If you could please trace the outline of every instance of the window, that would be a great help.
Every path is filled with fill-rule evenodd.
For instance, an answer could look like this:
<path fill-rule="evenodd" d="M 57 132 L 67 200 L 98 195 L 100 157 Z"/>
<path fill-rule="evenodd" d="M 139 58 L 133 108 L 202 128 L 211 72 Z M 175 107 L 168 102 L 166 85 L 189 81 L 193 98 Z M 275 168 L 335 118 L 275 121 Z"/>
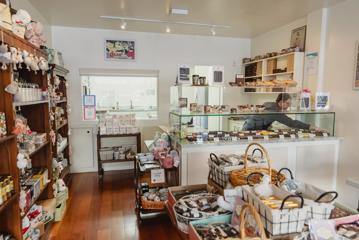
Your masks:
<path fill-rule="evenodd" d="M 116 74 L 112 73 L 110 74 L 81 74 L 81 78 L 83 90 L 83 94 L 96 96 L 96 109 L 97 113 L 101 112 L 116 113 L 136 113 L 136 119 L 142 120 L 145 119 L 157 119 L 158 100 L 157 95 L 158 78 L 156 74 L 138 74 L 134 73 L 128 74 Z"/>

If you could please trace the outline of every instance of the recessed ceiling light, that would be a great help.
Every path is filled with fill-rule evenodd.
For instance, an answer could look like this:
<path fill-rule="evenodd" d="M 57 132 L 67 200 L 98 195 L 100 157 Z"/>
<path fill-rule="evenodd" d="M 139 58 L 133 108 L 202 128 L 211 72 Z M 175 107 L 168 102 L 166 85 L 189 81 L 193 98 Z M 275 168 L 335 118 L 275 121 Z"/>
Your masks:
<path fill-rule="evenodd" d="M 188 9 L 187 9 L 171 8 L 170 11 L 171 14 L 174 15 L 188 15 Z"/>
<path fill-rule="evenodd" d="M 120 26 L 122 30 L 125 30 L 127 25 L 126 21 L 122 21 L 122 22 L 121 26 Z"/>
<path fill-rule="evenodd" d="M 166 27 L 166 33 L 171 33 L 171 30 L 168 24 Z"/>
<path fill-rule="evenodd" d="M 216 34 L 215 28 L 214 27 L 210 27 L 212 28 L 210 29 L 213 36 L 217 35 Z"/>

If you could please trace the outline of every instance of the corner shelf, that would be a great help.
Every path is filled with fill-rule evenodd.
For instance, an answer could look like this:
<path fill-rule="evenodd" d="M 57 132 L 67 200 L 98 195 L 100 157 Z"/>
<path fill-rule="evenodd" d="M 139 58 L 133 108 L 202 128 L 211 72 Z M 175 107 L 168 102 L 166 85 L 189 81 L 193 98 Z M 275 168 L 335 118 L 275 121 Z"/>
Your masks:
<path fill-rule="evenodd" d="M 38 145 L 34 145 L 36 146 L 35 150 L 30 153 L 29 154 L 30 158 L 31 157 L 37 153 L 45 147 L 51 142 L 47 141 L 46 142 Z"/>
<path fill-rule="evenodd" d="M 17 137 L 14 135 L 10 135 L 8 136 L 0 137 L 0 144 L 2 144 L 15 138 Z"/>

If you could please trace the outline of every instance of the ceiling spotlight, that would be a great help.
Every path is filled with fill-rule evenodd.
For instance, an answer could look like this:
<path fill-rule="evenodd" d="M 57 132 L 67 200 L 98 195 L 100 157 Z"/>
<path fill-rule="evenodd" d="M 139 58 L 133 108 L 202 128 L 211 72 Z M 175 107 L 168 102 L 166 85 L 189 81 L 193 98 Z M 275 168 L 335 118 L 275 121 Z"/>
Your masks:
<path fill-rule="evenodd" d="M 166 33 L 171 33 L 171 30 L 168 24 L 166 27 L 166 31 L 165 29 Z"/>
<path fill-rule="evenodd" d="M 128 24 L 124 21 L 122 21 L 121 28 L 123 30 L 125 30 L 127 25 Z"/>
<path fill-rule="evenodd" d="M 216 34 L 215 28 L 213 27 L 212 26 L 210 30 L 212 35 L 215 36 Z"/>

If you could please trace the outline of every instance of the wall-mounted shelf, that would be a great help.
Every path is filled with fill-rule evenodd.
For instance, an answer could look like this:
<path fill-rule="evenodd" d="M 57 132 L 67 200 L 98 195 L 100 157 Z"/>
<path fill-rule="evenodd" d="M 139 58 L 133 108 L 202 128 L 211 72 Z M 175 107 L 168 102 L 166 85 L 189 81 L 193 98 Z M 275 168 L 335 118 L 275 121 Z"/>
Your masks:
<path fill-rule="evenodd" d="M 42 101 L 37 101 L 21 102 L 14 102 L 13 105 L 16 106 L 27 106 L 41 104 L 49 103 L 49 100 L 40 100 Z"/>

